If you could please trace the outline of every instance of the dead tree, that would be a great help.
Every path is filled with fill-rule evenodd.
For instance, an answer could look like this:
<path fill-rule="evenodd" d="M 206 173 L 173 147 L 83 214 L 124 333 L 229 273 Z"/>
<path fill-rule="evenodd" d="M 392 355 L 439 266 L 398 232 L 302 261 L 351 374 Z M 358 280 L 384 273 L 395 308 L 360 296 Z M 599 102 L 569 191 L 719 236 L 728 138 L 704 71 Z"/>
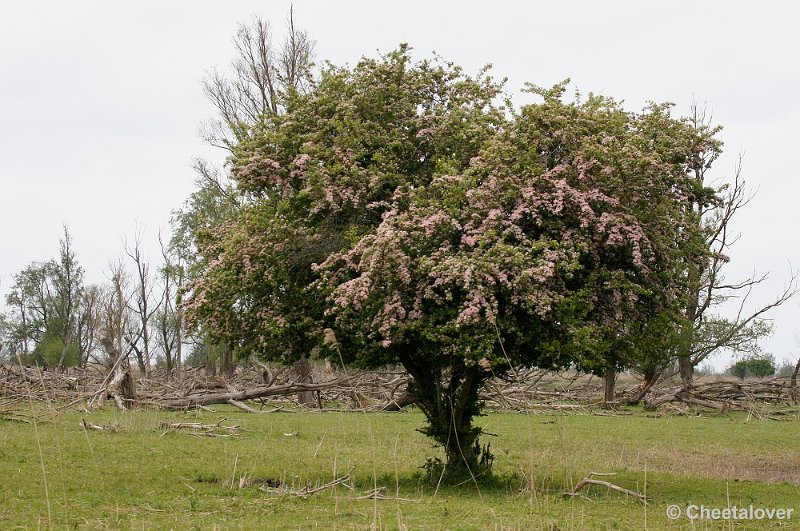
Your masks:
<path fill-rule="evenodd" d="M 748 300 L 752 290 L 767 279 L 767 274 L 752 276 L 739 282 L 730 282 L 725 277 L 723 268 L 730 260 L 730 249 L 739 236 L 732 232 L 732 220 L 753 198 L 742 176 L 742 160 L 740 156 L 732 182 L 716 187 L 717 196 L 716 200 L 699 197 L 690 201 L 686 214 L 691 223 L 697 224 L 705 235 L 704 241 L 695 243 L 695 250 L 688 256 L 686 265 L 687 293 L 684 310 L 684 326 L 676 353 L 679 374 L 684 387 L 688 389 L 693 386 L 694 369 L 713 353 L 725 348 L 740 352 L 752 352 L 758 349 L 757 341 L 771 332 L 771 324 L 763 318 L 766 313 L 787 301 L 797 293 L 797 274 L 792 273 L 785 289 L 769 303 L 761 307 L 748 309 Z M 720 129 L 711 125 L 711 119 L 696 106 L 692 106 L 691 122 L 697 134 L 698 147 L 688 166 L 700 188 L 708 186 L 707 173 L 720 154 L 721 143 L 713 137 Z M 734 299 L 739 301 L 736 317 L 729 319 L 714 314 L 721 304 Z"/>
<path fill-rule="evenodd" d="M 136 385 L 135 380 L 132 375 L 130 365 L 128 359 L 130 351 L 124 353 L 117 350 L 112 340 L 107 337 L 103 337 L 101 342 L 108 355 L 108 359 L 112 361 L 110 374 L 104 383 L 105 388 L 100 390 L 103 396 L 112 398 L 119 409 L 122 410 L 130 409 L 136 402 Z"/>
<path fill-rule="evenodd" d="M 273 40 L 273 33 L 268 21 L 255 16 L 249 24 L 240 24 L 233 40 L 237 56 L 231 64 L 232 75 L 227 76 L 214 68 L 203 81 L 203 89 L 210 102 L 217 108 L 219 119 L 205 123 L 202 136 L 210 145 L 231 151 L 247 132 L 247 126 L 253 126 L 283 111 L 283 102 L 290 91 L 303 92 L 311 86 L 314 49 L 314 42 L 306 32 L 295 28 L 292 10 L 288 22 L 288 33 L 281 46 L 276 47 Z"/>
<path fill-rule="evenodd" d="M 159 241 L 161 248 L 163 263 L 161 270 L 161 294 L 159 304 L 160 308 L 154 315 L 157 342 L 164 357 L 167 373 L 171 375 L 175 372 L 180 370 L 183 337 L 182 330 L 182 311 L 180 305 L 178 289 L 183 282 L 184 268 L 179 260 L 175 260 L 175 254 L 164 243 L 159 231 Z"/>
<path fill-rule="evenodd" d="M 135 290 L 133 298 L 134 304 L 131 308 L 136 317 L 138 329 L 129 339 L 130 345 L 136 355 L 141 374 L 146 376 L 149 374 L 152 356 L 151 340 L 150 333 L 151 319 L 163 301 L 153 304 L 153 284 L 149 265 L 142 255 L 141 248 L 142 233 L 137 230 L 133 248 L 129 248 L 126 242 L 124 246 L 125 253 L 130 257 L 134 264 L 136 279 Z"/>

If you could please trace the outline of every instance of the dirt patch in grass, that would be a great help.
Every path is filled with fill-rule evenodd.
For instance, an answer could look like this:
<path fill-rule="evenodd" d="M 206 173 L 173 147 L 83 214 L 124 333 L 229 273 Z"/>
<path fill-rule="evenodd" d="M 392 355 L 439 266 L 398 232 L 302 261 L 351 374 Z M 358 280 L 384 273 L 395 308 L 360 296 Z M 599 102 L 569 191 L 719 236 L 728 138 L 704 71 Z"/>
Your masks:
<path fill-rule="evenodd" d="M 709 476 L 722 477 L 731 481 L 754 481 L 770 483 L 790 483 L 800 485 L 800 463 L 796 462 L 764 463 L 763 459 L 748 459 L 740 462 L 718 466 L 723 470 L 711 468 Z"/>

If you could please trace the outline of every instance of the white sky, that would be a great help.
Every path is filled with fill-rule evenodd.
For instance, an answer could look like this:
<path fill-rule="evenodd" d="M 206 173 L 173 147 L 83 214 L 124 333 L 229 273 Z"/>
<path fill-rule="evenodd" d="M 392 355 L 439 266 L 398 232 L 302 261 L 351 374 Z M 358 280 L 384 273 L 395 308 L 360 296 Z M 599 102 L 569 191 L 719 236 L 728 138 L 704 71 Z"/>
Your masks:
<path fill-rule="evenodd" d="M 131 239 L 138 225 L 145 228 L 146 250 L 154 261 L 158 258 L 157 230 L 167 227 L 171 210 L 180 206 L 193 187 L 192 159 L 200 155 L 220 163 L 224 154 L 202 144 L 197 135 L 199 123 L 214 114 L 198 83 L 211 66 L 226 66 L 233 57 L 231 39 L 238 24 L 257 14 L 268 19 L 280 34 L 289 9 L 289 1 L 145 1 L 5 0 L 0 7 L 0 292 L 5 296 L 13 274 L 31 262 L 56 256 L 62 223 L 70 227 L 78 257 L 91 281 L 102 281 L 107 263 L 120 255 L 123 235 Z M 409 42 L 421 57 L 434 51 L 475 73 L 485 63 L 493 63 L 496 77 L 509 76 L 508 88 L 516 93 L 525 81 L 547 86 L 568 77 L 584 93 L 591 91 L 624 100 L 628 109 L 639 110 L 646 100 L 676 102 L 677 112 L 686 113 L 693 99 L 706 105 L 723 129 L 726 153 L 716 164 L 718 177 L 730 176 L 739 153 L 745 153 L 744 177 L 759 194 L 735 222 L 741 238 L 734 249 L 728 277 L 733 280 L 756 271 L 771 272 L 771 280 L 753 295 L 753 303 L 765 302 L 788 281 L 790 263 L 800 268 L 800 215 L 795 154 L 800 144 L 800 37 L 797 30 L 800 4 L 787 2 L 697 1 L 618 1 L 478 2 L 472 1 L 318 2 L 295 0 L 295 21 L 317 41 L 317 57 L 341 64 Z M 800 350 L 800 296 L 772 313 L 776 333 L 762 344 L 779 359 L 792 359 Z M 720 367 L 729 363 L 724 354 L 714 363 Z"/>

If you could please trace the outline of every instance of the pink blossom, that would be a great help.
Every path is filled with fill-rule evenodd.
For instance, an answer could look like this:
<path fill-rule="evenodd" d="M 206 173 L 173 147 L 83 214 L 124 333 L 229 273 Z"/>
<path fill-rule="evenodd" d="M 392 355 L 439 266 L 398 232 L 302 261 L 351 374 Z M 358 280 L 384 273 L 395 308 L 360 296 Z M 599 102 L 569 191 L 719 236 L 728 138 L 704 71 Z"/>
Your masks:
<path fill-rule="evenodd" d="M 301 168 L 305 166 L 310 159 L 311 158 L 308 154 L 302 153 L 297 156 L 293 162 L 295 166 L 299 167 Z"/>
<path fill-rule="evenodd" d="M 466 235 L 462 236 L 462 243 L 471 247 L 475 246 L 477 242 L 477 238 L 471 235 Z"/>

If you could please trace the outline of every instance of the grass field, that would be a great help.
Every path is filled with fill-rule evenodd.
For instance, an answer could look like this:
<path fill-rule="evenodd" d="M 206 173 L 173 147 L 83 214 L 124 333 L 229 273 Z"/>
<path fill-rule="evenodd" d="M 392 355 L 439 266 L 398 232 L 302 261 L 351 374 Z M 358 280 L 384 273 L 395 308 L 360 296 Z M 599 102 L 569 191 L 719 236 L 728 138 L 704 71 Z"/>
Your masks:
<path fill-rule="evenodd" d="M 269 529 L 361 529 L 365 528 L 454 529 L 705 529 L 800 528 L 800 424 L 796 419 L 784 422 L 750 419 L 747 415 L 663 417 L 636 410 L 622 416 L 492 413 L 480 419 L 496 457 L 494 479 L 438 488 L 419 466 L 438 452 L 416 429 L 424 425 L 421 413 L 414 411 L 390 414 L 289 412 L 255 415 L 222 406 L 206 412 L 179 413 L 148 410 L 122 413 L 110 409 L 89 414 L 72 409 L 61 413 L 37 405 L 35 423 L 0 419 L 0 528 Z M 725 508 L 729 506 L 795 510 L 791 520 L 668 520 L 665 510 L 671 504 Z M 584 488 L 585 497 L 564 497 L 565 492 L 590 471 L 617 473 L 603 479 L 650 497 L 649 506 L 603 487 Z M 160 427 L 161 421 L 216 424 L 224 418 L 223 425 L 240 424 L 240 436 L 223 437 L 198 436 L 182 429 L 168 431 Z M 304 498 L 291 494 L 304 488 L 322 485 L 352 470 L 352 490 L 342 483 Z M 116 431 L 85 430 L 80 420 L 116 427 Z M 357 499 L 378 486 L 389 499 Z"/>

